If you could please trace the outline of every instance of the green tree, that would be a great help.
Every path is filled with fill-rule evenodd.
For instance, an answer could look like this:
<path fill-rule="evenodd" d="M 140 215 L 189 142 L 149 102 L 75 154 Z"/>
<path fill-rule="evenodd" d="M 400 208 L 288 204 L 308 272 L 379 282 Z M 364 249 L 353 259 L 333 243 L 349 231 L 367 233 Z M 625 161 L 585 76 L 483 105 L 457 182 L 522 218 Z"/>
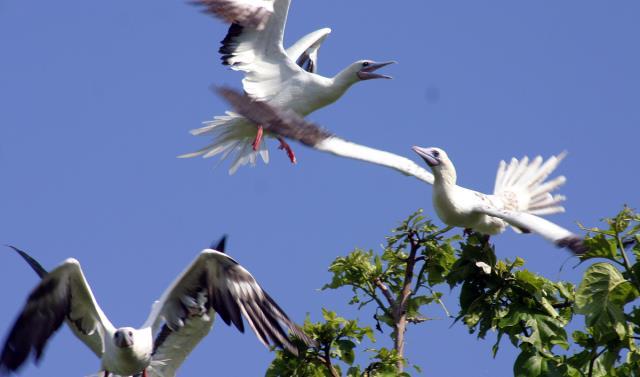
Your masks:
<path fill-rule="evenodd" d="M 640 309 L 631 303 L 638 298 L 640 290 L 640 216 L 626 206 L 617 216 L 604 220 L 607 228 L 584 228 L 588 252 L 580 257 L 580 263 L 590 263 L 577 287 L 569 282 L 553 281 L 524 269 L 524 259 L 499 260 L 487 238 L 478 234 L 450 235 L 451 228 L 440 229 L 418 212 L 411 215 L 386 240 L 386 248 L 380 253 L 358 249 L 333 261 L 329 269 L 333 276 L 323 290 L 348 288 L 353 293 L 349 303 L 360 309 L 370 305 L 376 311 L 372 323 L 364 325 L 358 321 L 345 319 L 328 310 L 323 310 L 323 321 L 317 322 L 305 321 L 304 331 L 318 342 L 319 347 L 301 351 L 298 357 L 279 350 L 267 373 L 268 377 L 283 376 L 408 376 L 404 337 L 411 325 L 418 325 L 430 319 L 421 314 L 427 305 L 440 305 L 447 316 L 451 316 L 442 301 L 441 287 L 460 288 L 450 292 L 459 292 L 459 311 L 453 320 L 466 325 L 471 333 L 483 339 L 491 331 L 498 335 L 491 351 L 495 357 L 504 336 L 521 351 L 514 363 L 514 376 L 640 376 L 640 352 L 636 343 L 640 336 Z M 385 327 L 394 347 L 389 349 L 383 347 L 363 349 L 362 341 L 366 338 L 373 343 L 376 339 L 372 327 L 382 332 Z M 566 326 L 573 321 L 574 325 L 583 322 L 582 328 L 568 335 Z M 362 365 L 356 363 L 356 354 L 371 355 Z M 415 370 L 420 371 L 419 365 L 411 363 Z"/>

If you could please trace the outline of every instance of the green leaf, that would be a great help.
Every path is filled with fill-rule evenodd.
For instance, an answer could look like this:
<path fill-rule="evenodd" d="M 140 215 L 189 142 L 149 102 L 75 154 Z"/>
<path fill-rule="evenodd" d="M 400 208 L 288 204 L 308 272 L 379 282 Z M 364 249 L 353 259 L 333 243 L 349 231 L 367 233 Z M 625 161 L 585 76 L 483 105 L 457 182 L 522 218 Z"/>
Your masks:
<path fill-rule="evenodd" d="M 536 352 L 524 351 L 520 353 L 514 365 L 514 377 L 524 377 L 559 376 L 561 375 L 550 373 L 549 361 Z"/>
<path fill-rule="evenodd" d="M 638 293 L 632 284 L 623 277 L 619 270 L 609 263 L 597 263 L 588 268 L 576 293 L 576 312 L 585 315 L 586 325 L 594 330 L 594 335 L 602 341 L 615 338 L 623 339 L 627 334 L 626 322 L 623 308 L 625 304 L 638 297 Z"/>
<path fill-rule="evenodd" d="M 356 346 L 355 342 L 345 339 L 341 339 L 336 341 L 337 347 L 340 351 L 339 359 L 349 365 L 352 365 L 355 359 L 355 354 L 354 349 Z"/>
<path fill-rule="evenodd" d="M 587 248 L 587 252 L 580 257 L 581 260 L 585 260 L 593 258 L 603 258 L 616 261 L 619 255 L 615 238 L 608 237 L 604 234 L 596 234 L 595 236 L 586 238 L 584 242 Z"/>

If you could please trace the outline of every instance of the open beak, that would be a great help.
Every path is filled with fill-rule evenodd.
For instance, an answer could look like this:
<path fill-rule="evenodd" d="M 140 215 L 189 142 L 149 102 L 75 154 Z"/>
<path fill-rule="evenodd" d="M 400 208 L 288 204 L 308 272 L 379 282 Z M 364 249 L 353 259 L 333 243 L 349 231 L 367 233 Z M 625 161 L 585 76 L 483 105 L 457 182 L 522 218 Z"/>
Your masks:
<path fill-rule="evenodd" d="M 375 71 L 391 64 L 395 64 L 395 61 L 390 61 L 388 62 L 378 63 L 374 63 L 362 69 L 358 73 L 358 77 L 362 80 L 376 79 L 381 78 L 388 79 L 392 79 L 392 77 L 387 75 L 380 74 L 374 73 Z"/>
<path fill-rule="evenodd" d="M 424 148 L 416 146 L 412 146 L 412 150 L 416 153 L 431 167 L 432 167 L 436 166 L 440 164 L 440 160 L 432 155 L 432 149 L 428 148 Z"/>

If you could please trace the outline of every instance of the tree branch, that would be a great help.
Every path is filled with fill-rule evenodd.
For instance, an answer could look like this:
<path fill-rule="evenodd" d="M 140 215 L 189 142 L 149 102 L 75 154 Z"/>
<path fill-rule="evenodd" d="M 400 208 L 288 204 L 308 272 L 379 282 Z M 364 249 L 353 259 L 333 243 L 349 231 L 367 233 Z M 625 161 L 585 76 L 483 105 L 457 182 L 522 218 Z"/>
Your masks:
<path fill-rule="evenodd" d="M 356 287 L 360 289 L 369 297 L 376 302 L 376 303 L 380 309 L 382 309 L 385 314 L 391 318 L 393 315 L 390 308 L 386 307 L 382 301 L 375 292 L 375 288 L 371 287 L 370 289 L 366 289 L 359 285 L 355 285 L 354 283 L 354 287 Z M 391 307 L 393 304 L 390 303 Z M 369 282 L 368 285 L 370 284 Z"/>
<path fill-rule="evenodd" d="M 616 231 L 616 238 L 623 260 L 624 264 L 623 264 L 633 283 L 636 287 L 636 289 L 640 290 L 640 283 L 637 278 L 633 271 L 628 257 L 625 250 L 624 245 L 617 230 Z"/>
<path fill-rule="evenodd" d="M 416 234 L 412 229 L 409 233 L 409 240 L 411 248 L 407 263 L 402 289 L 397 300 L 397 304 L 394 309 L 394 321 L 395 325 L 394 348 L 397 354 L 400 358 L 396 365 L 398 372 L 402 372 L 404 369 L 404 363 L 403 359 L 404 355 L 404 337 L 407 323 L 406 306 L 412 292 L 411 285 L 414 275 L 414 270 L 416 262 L 416 256 L 420 246 L 420 242 L 416 238 Z"/>
<path fill-rule="evenodd" d="M 332 377 L 341 377 L 340 375 L 333 366 L 331 360 L 330 353 L 331 345 L 330 343 L 325 345 L 323 349 L 324 355 L 318 355 L 318 358 L 327 369 L 330 373 Z"/>
<path fill-rule="evenodd" d="M 594 357 L 592 357 L 589 364 L 588 377 L 592 377 L 593 373 L 593 369 L 595 362 L 607 349 L 607 347 L 604 347 L 601 351 L 596 353 L 597 347 L 593 349 L 592 355 L 593 353 Z"/>

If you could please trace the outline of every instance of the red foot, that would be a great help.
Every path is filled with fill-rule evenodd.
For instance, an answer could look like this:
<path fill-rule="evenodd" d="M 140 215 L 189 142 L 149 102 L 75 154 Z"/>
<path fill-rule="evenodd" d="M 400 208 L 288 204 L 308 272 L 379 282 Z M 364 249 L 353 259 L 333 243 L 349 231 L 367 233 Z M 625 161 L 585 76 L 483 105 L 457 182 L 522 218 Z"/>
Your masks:
<path fill-rule="evenodd" d="M 252 144 L 254 152 L 255 151 L 257 151 L 260 147 L 263 135 L 263 127 L 260 125 L 259 124 L 257 132 L 256 137 Z"/>
<path fill-rule="evenodd" d="M 279 137 L 278 136 L 279 143 L 280 141 L 280 147 L 279 145 L 278 149 L 285 150 L 290 160 L 293 164 L 296 164 L 297 162 L 295 155 L 292 149 L 285 140 Z"/>

